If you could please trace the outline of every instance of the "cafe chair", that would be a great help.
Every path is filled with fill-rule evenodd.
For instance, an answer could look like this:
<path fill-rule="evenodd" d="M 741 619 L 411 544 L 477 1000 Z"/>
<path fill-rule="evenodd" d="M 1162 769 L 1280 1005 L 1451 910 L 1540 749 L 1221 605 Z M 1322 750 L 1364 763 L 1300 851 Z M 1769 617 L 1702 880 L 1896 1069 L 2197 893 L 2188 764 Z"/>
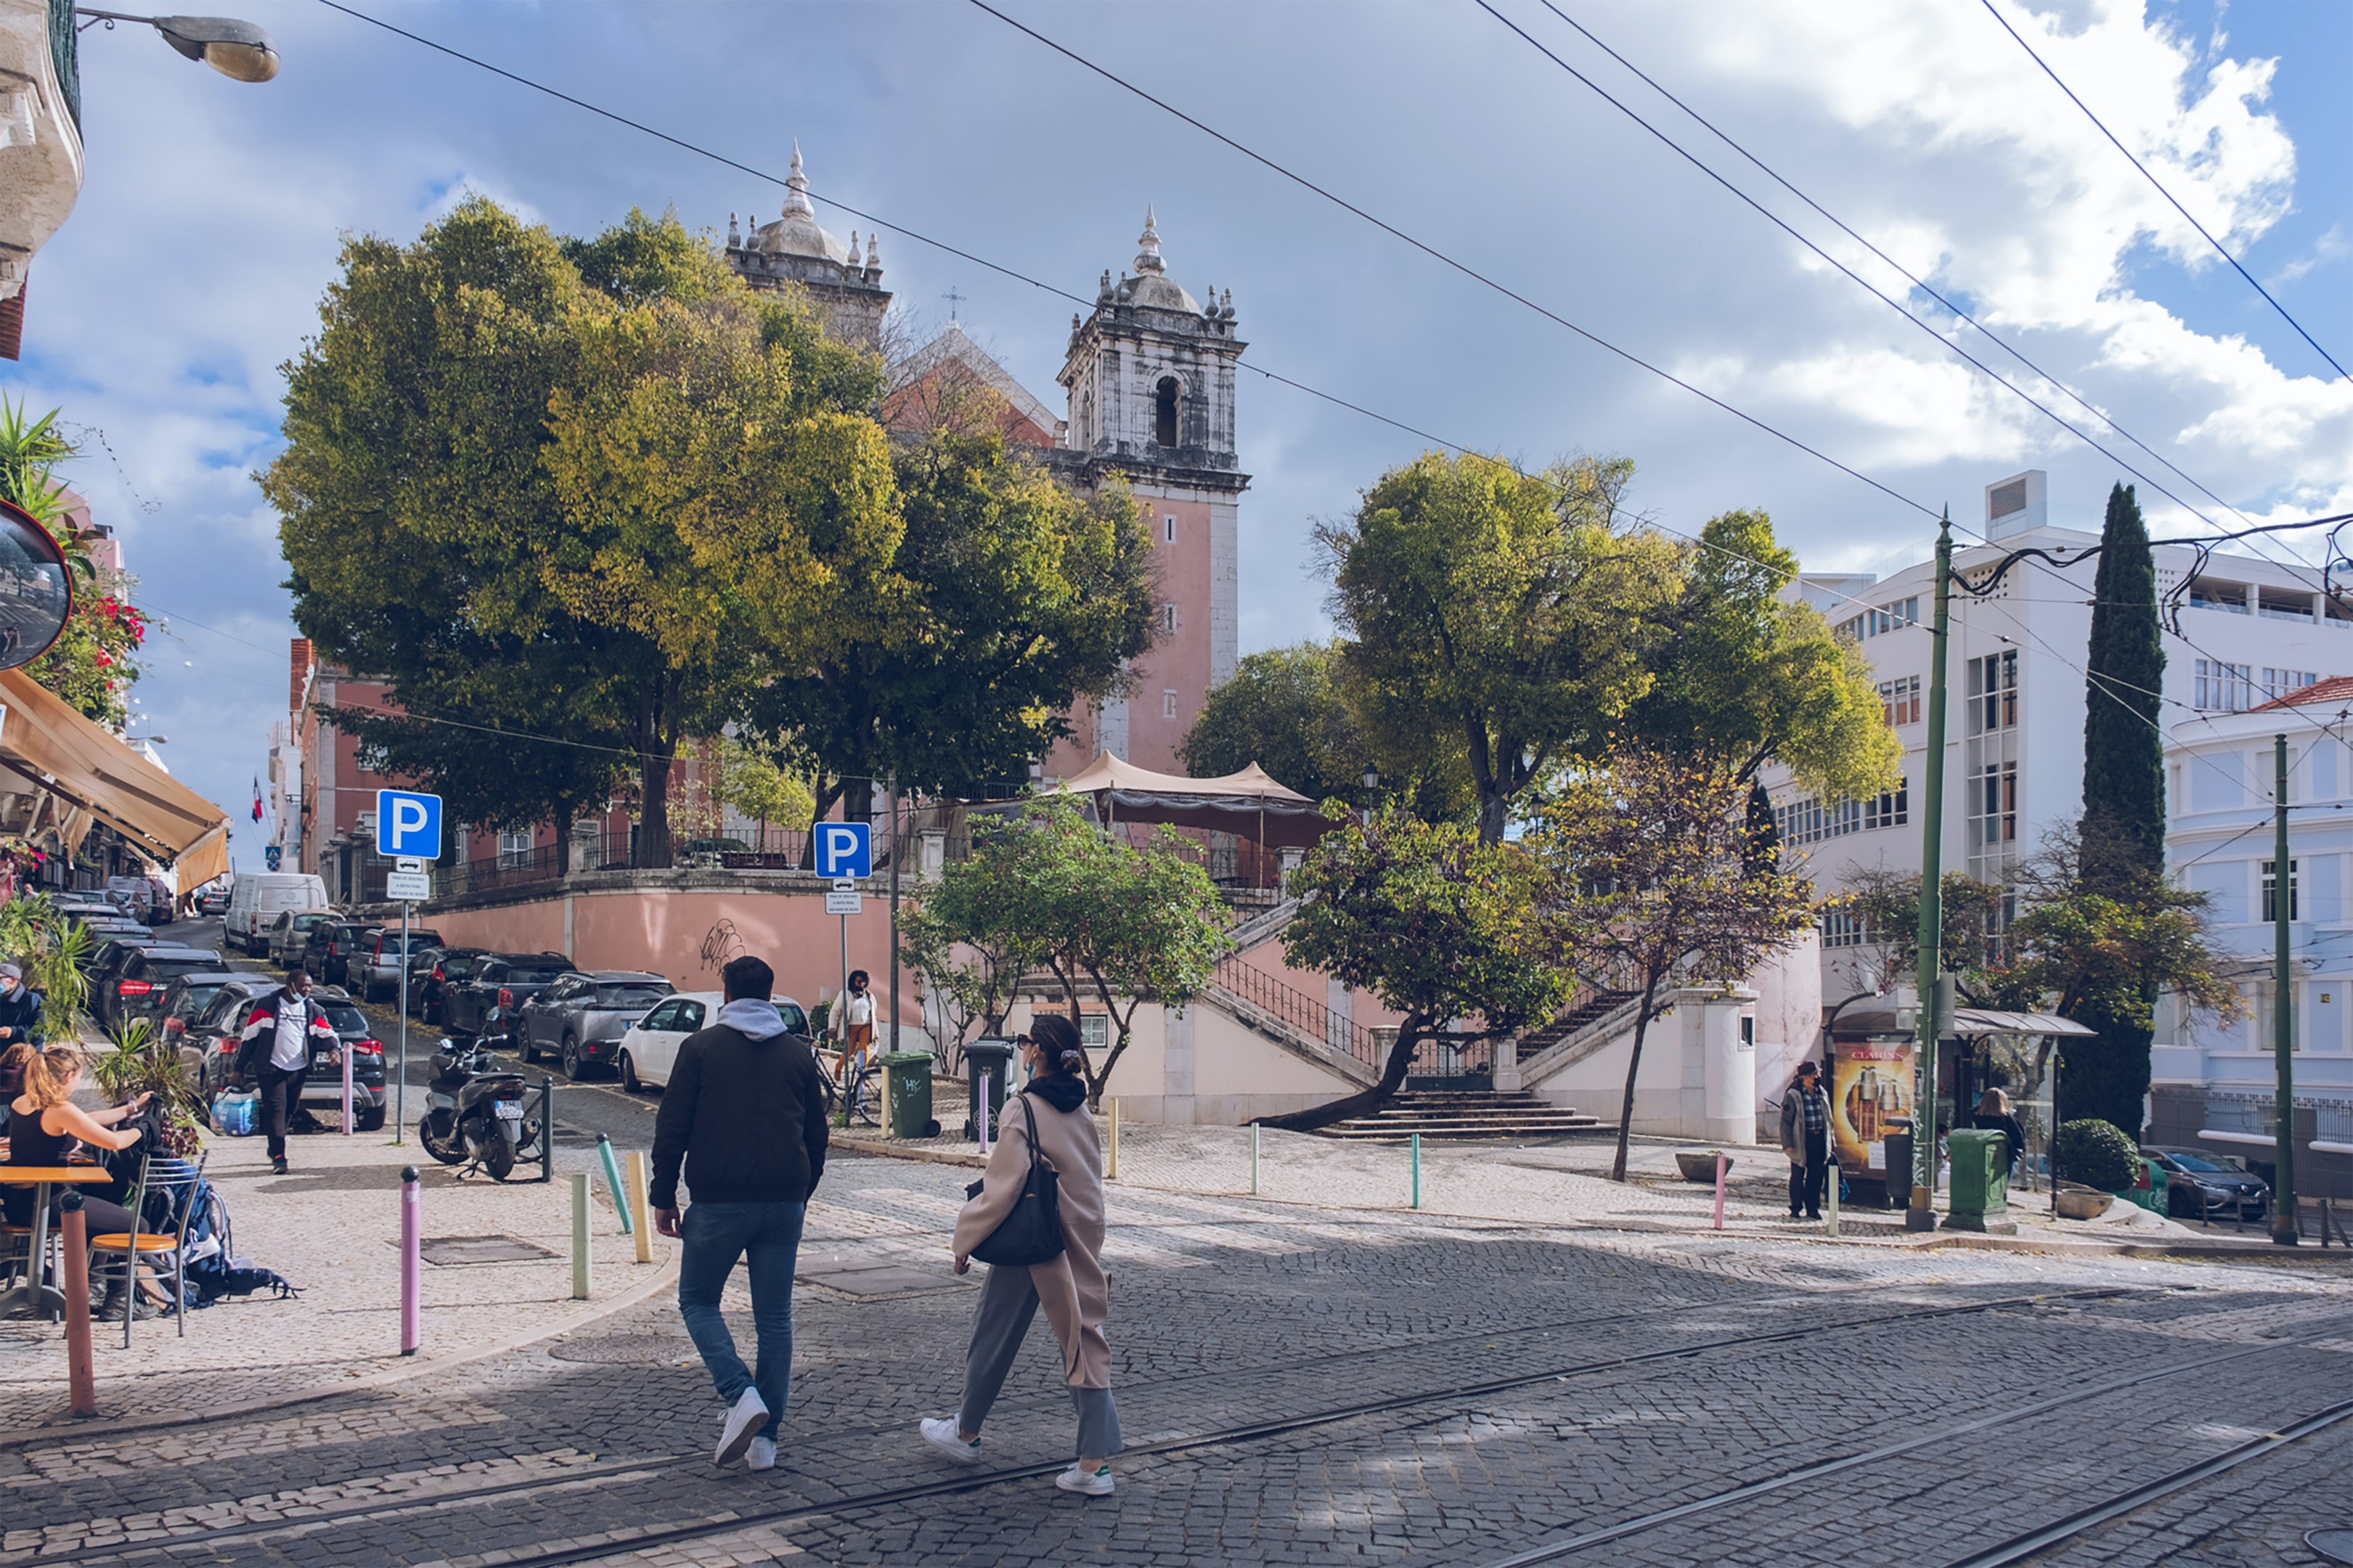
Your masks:
<path fill-rule="evenodd" d="M 123 1345 L 129 1349 L 137 1302 L 140 1264 L 145 1262 L 154 1279 L 168 1279 L 180 1336 L 185 1337 L 187 1289 L 185 1271 L 186 1235 L 195 1206 L 191 1199 L 203 1173 L 204 1161 L 190 1162 L 174 1156 L 152 1154 L 142 1159 L 139 1179 L 128 1207 L 137 1225 L 144 1225 L 149 1194 L 161 1194 L 167 1199 L 166 1212 L 176 1216 L 174 1229 L 162 1233 L 111 1234 L 89 1238 L 92 1283 L 110 1282 L 119 1274 L 123 1283 Z"/>

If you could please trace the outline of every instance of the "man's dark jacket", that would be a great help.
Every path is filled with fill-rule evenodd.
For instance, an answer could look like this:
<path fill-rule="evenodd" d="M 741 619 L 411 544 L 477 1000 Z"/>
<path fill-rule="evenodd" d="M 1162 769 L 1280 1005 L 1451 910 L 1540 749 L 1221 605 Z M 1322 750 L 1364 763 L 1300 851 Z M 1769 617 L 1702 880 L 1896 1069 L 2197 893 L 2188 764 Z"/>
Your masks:
<path fill-rule="evenodd" d="M 238 1046 L 232 1066 L 233 1076 L 247 1081 L 258 1080 L 261 1068 L 268 1064 L 275 1044 L 277 1008 L 289 991 L 282 985 L 256 999 L 247 1009 Z M 317 1046 L 340 1047 L 340 1037 L 317 998 L 306 994 L 303 998 L 305 1014 L 305 1054 Z"/>
<path fill-rule="evenodd" d="M 0 1042 L 0 1050 L 21 1041 L 40 1042 L 43 1037 L 42 999 L 40 994 L 20 984 L 14 996 L 0 996 L 0 1027 L 6 1027 L 10 1032 L 5 1040 Z"/>
<path fill-rule="evenodd" d="M 704 1028 L 682 1042 L 658 1110 L 649 1201 L 656 1209 L 677 1208 L 681 1165 L 697 1203 L 796 1203 L 807 1201 L 821 1177 L 828 1140 L 821 1075 L 807 1040 L 786 1031 L 756 1039 L 724 1025 Z"/>

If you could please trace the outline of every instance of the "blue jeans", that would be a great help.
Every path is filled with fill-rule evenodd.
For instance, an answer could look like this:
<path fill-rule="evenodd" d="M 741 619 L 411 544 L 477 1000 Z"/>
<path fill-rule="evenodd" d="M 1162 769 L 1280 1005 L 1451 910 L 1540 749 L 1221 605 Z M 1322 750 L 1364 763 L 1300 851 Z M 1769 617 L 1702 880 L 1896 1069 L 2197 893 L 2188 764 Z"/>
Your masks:
<path fill-rule="evenodd" d="M 722 1402 L 732 1406 L 747 1387 L 756 1387 L 769 1414 L 758 1435 L 773 1439 L 787 1404 L 791 1356 L 791 1291 L 806 1213 L 806 1203 L 697 1203 L 688 1207 L 682 1218 L 679 1300 L 682 1321 L 712 1378 Z M 721 1311 L 722 1293 L 739 1258 L 745 1260 L 757 1341 L 756 1373 L 747 1372 Z"/>

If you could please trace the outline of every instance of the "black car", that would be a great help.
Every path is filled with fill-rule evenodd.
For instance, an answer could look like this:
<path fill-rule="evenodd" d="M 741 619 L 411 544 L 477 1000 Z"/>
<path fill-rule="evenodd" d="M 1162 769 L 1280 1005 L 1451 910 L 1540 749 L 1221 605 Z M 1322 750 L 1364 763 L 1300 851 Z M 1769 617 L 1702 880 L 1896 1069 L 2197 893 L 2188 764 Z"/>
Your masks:
<path fill-rule="evenodd" d="M 2179 1148 L 2146 1148 L 2141 1152 L 2168 1173 L 2168 1207 L 2170 1217 L 2194 1219 L 2221 1218 L 2260 1222 L 2270 1212 L 2271 1190 L 2263 1181 L 2219 1156 L 2198 1150 Z"/>
<path fill-rule="evenodd" d="M 248 1009 L 256 1000 L 280 988 L 274 981 L 250 972 L 239 972 L 217 988 L 210 1001 L 195 1017 L 185 1022 L 179 1033 L 181 1058 L 188 1067 L 206 1104 L 225 1085 L 234 1065 Z"/>
<path fill-rule="evenodd" d="M 185 1042 L 188 1029 L 207 1012 L 223 987 L 252 979 L 250 973 L 223 969 L 192 971 L 174 977 L 165 985 L 153 1013 L 158 1030 L 165 1039 Z M 196 1058 L 185 1058 L 193 1070 L 199 1064 Z"/>
<path fill-rule="evenodd" d="M 206 1102 L 228 1084 L 242 1041 L 243 1021 L 253 1002 L 277 988 L 266 980 L 247 976 L 223 987 L 201 1019 L 183 1036 L 183 1059 L 196 1058 L 194 1070 Z M 353 1062 L 354 1127 L 359 1131 L 376 1131 L 385 1124 L 388 1089 L 385 1049 L 361 1010 L 341 988 L 317 987 L 310 994 L 320 1005 Z M 300 1102 L 331 1126 L 339 1125 L 343 1067 L 332 1050 L 306 1040 L 311 1058 Z"/>
<path fill-rule="evenodd" d="M 457 1038 L 508 1036 L 516 1009 L 552 984 L 575 970 L 570 961 L 562 954 L 544 952 L 533 954 L 485 953 L 466 981 L 444 987 L 441 1021 L 444 1031 Z"/>
<path fill-rule="evenodd" d="M 489 950 L 473 947 L 454 947 L 425 951 L 410 983 L 412 1003 L 420 1020 L 428 1026 L 444 1023 L 444 1000 L 450 988 L 466 983 L 483 962 L 500 955 Z"/>
<path fill-rule="evenodd" d="M 335 920 L 318 923 L 309 934 L 303 966 L 319 984 L 341 986 L 348 983 L 351 959 L 365 941 L 383 929 L 382 921 Z"/>
<path fill-rule="evenodd" d="M 131 952 L 91 1000 L 101 1026 L 118 1031 L 136 1020 L 156 1021 L 164 993 L 173 981 L 185 974 L 223 970 L 226 963 L 216 952 L 169 944 Z"/>
<path fill-rule="evenodd" d="M 153 949 L 180 945 L 171 940 L 148 934 L 137 937 L 111 937 L 97 946 L 82 967 L 88 987 L 88 1006 L 94 1015 L 103 1017 L 103 996 L 123 967 L 137 953 Z"/>

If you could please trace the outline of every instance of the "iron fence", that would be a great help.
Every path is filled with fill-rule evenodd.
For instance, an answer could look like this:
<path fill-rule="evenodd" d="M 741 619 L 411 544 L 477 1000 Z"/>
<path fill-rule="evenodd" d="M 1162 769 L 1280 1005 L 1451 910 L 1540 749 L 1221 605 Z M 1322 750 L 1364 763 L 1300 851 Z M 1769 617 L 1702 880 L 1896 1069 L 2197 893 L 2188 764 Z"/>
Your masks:
<path fill-rule="evenodd" d="M 1327 1003 L 1284 984 L 1233 955 L 1219 963 L 1215 973 L 1217 984 L 1253 1006 L 1377 1071 L 1382 1065 L 1381 1054 L 1371 1032 Z"/>

